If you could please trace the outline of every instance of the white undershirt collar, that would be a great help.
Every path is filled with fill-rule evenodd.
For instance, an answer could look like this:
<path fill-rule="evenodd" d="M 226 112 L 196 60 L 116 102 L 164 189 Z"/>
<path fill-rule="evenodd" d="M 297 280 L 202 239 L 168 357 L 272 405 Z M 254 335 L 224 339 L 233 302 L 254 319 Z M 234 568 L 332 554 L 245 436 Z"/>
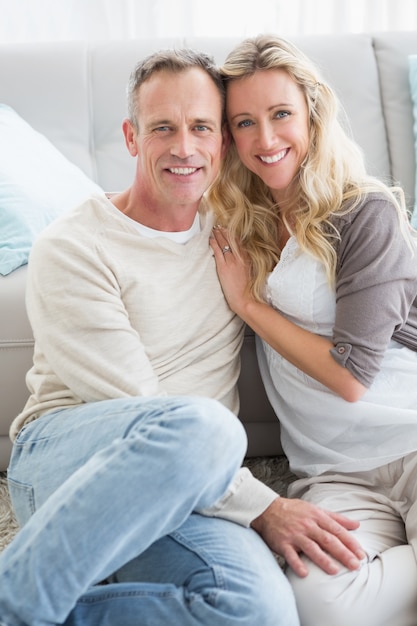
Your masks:
<path fill-rule="evenodd" d="M 176 232 L 157 230 L 146 226 L 132 219 L 121 212 L 115 207 L 116 210 L 136 228 L 143 236 L 149 238 L 164 237 L 180 244 L 184 244 L 201 231 L 200 217 L 198 211 L 189 230 Z"/>

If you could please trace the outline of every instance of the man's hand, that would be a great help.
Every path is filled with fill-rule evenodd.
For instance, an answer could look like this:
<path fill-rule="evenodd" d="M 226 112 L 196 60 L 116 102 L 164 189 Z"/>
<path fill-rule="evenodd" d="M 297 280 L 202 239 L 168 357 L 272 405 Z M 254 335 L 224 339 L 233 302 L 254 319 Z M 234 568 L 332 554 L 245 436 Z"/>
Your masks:
<path fill-rule="evenodd" d="M 328 574 L 335 574 L 339 571 L 339 567 L 335 559 L 349 569 L 354 570 L 359 568 L 360 562 L 366 555 L 356 540 L 349 531 L 358 528 L 359 523 L 342 515 L 321 509 L 312 504 L 299 499 L 277 498 L 251 525 L 262 537 L 271 550 L 277 554 L 282 556 L 298 576 L 304 577 L 309 573 L 299 554 L 304 554 Z"/>

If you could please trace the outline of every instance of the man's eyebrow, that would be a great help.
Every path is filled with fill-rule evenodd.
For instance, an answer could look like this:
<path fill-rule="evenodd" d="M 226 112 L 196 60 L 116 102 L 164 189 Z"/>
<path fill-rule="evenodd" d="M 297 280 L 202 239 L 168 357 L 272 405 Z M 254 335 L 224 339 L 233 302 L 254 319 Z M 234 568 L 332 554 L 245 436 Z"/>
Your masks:
<path fill-rule="evenodd" d="M 173 123 L 172 120 L 166 119 L 152 119 L 148 121 L 146 125 L 147 127 L 160 126 L 170 125 Z"/>
<path fill-rule="evenodd" d="M 148 128 L 152 127 L 165 126 L 174 126 L 177 124 L 173 120 L 165 118 L 161 119 L 157 118 L 153 120 L 152 119 L 147 122 L 146 127 Z M 219 121 L 217 121 L 213 118 L 207 117 L 199 117 L 191 119 L 189 123 L 192 125 L 196 124 L 199 125 L 209 125 L 213 126 L 219 123 Z"/>
<path fill-rule="evenodd" d="M 197 124 L 209 124 L 213 125 L 216 124 L 216 120 L 215 119 L 206 117 L 207 118 L 197 118 L 194 120 L 192 121 Z"/>

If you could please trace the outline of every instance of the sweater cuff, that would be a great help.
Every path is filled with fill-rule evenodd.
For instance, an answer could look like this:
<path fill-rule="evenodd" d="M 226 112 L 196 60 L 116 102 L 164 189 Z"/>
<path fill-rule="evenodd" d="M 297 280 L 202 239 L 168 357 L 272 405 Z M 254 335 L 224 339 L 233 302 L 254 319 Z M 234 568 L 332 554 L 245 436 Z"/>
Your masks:
<path fill-rule="evenodd" d="M 236 523 L 245 527 L 249 527 L 252 521 L 261 515 L 279 495 L 269 487 L 254 477 L 248 468 L 241 467 L 224 496 L 210 507 L 198 510 L 197 512 L 208 517 L 219 517 Z"/>

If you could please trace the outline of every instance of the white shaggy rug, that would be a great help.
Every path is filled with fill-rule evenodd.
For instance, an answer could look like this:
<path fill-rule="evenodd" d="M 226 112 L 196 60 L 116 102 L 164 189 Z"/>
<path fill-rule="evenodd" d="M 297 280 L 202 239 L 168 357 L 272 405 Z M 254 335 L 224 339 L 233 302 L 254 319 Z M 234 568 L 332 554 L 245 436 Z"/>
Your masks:
<path fill-rule="evenodd" d="M 257 457 L 246 459 L 244 465 L 248 467 L 254 475 L 268 485 L 278 493 L 285 496 L 288 484 L 294 479 L 293 473 L 289 472 L 287 459 L 281 455 L 276 457 Z M 4 549 L 18 530 L 18 526 L 12 511 L 7 486 L 6 476 L 5 473 L 0 473 L 0 551 Z"/>
<path fill-rule="evenodd" d="M 5 473 L 0 473 L 0 551 L 4 549 L 16 532 L 18 528 L 18 526 L 13 513 L 10 502 Z"/>

